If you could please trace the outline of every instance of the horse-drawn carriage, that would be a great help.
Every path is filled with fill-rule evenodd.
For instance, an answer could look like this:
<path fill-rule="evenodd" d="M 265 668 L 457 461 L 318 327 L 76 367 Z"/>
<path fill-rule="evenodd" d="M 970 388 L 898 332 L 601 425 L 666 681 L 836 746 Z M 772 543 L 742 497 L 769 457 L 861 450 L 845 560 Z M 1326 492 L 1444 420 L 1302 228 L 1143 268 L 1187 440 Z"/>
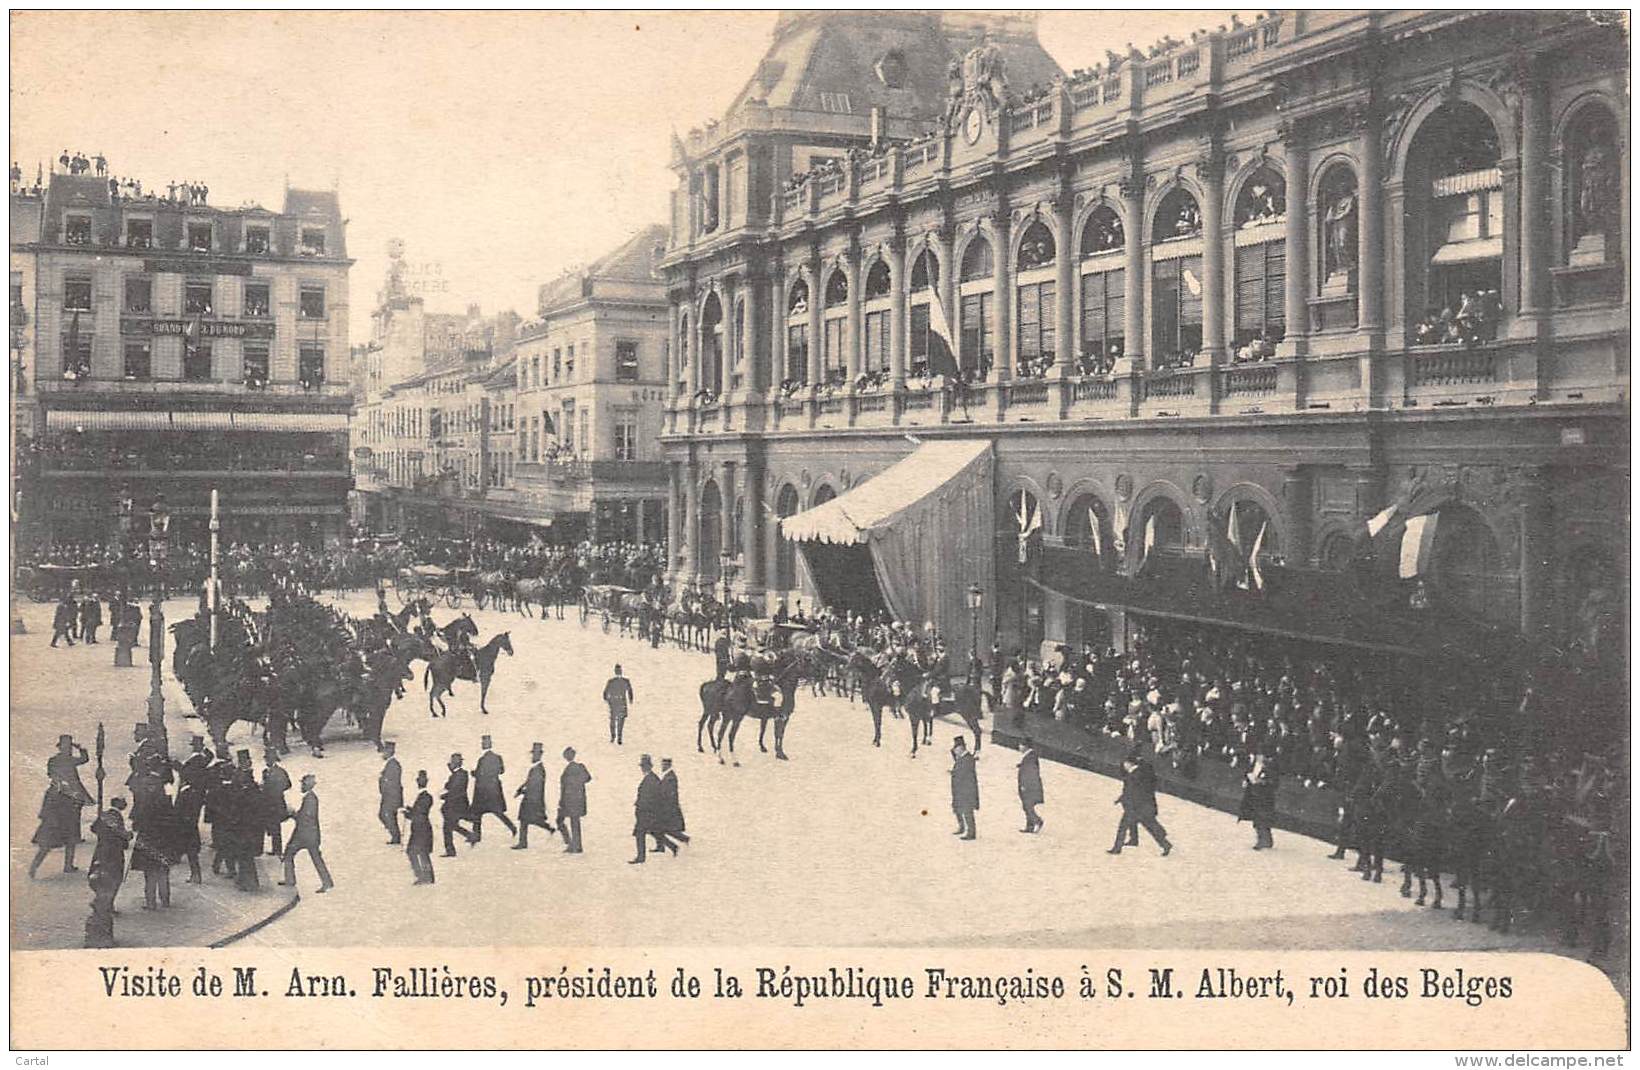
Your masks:
<path fill-rule="evenodd" d="M 106 576 L 106 570 L 101 565 L 65 565 L 49 563 L 20 569 L 19 585 L 34 602 L 54 602 L 73 592 L 83 592 L 91 590 L 102 583 Z"/>
<path fill-rule="evenodd" d="M 593 612 L 600 613 L 603 632 L 608 632 L 613 620 L 622 620 L 624 631 L 625 623 L 638 609 L 643 597 L 642 593 L 627 587 L 606 584 L 588 585 L 583 590 L 580 607 L 580 623 L 585 626 Z"/>
<path fill-rule="evenodd" d="M 434 601 L 440 601 L 453 609 L 461 606 L 465 588 L 470 584 L 474 569 L 447 569 L 431 565 L 415 565 L 400 569 L 394 583 L 394 590 L 400 604 L 406 604 L 424 597 Z"/>
<path fill-rule="evenodd" d="M 775 652 L 791 648 L 798 636 L 812 633 L 811 629 L 804 625 L 790 622 L 779 622 L 766 618 L 756 618 L 745 621 L 744 627 L 748 640 L 753 644 L 771 652 Z"/>

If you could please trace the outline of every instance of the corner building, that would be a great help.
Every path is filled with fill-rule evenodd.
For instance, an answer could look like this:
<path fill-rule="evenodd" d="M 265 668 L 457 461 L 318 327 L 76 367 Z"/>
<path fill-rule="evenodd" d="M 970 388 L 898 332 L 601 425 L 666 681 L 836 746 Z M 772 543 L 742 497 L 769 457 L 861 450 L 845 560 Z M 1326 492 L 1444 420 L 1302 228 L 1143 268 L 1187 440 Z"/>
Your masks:
<path fill-rule="evenodd" d="M 1626 599 L 1629 388 L 1627 58 L 1620 30 L 1569 13 L 1286 12 L 1065 73 L 1038 45 L 1030 18 L 959 14 L 785 14 L 767 54 L 725 116 L 672 146 L 678 182 L 666 261 L 671 320 L 666 425 L 672 575 L 679 581 L 732 582 L 754 601 L 800 596 L 930 619 L 957 644 L 1037 650 L 1056 642 L 1122 645 L 1136 612 L 1396 649 L 1509 636 L 1567 642 Z M 1365 521 L 1389 505 L 1438 518 L 1428 559 L 1412 579 L 1353 584 Z M 1218 532 L 1254 557 L 1262 591 L 1214 591 L 1200 579 Z"/>

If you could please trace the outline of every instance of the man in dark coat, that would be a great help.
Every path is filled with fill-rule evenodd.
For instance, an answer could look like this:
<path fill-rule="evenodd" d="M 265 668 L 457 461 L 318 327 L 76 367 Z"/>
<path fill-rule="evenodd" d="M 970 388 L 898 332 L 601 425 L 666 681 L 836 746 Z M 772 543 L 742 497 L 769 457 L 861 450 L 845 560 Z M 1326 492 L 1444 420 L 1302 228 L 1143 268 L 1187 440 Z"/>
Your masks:
<path fill-rule="evenodd" d="M 460 833 L 469 844 L 476 842 L 472 833 L 462 826 L 471 820 L 468 791 L 469 775 L 462 765 L 464 758 L 458 753 L 451 756 L 448 765 L 450 773 L 441 796 L 441 817 L 444 852 L 444 857 L 454 857 L 456 853 L 453 838 L 453 833 Z"/>
<path fill-rule="evenodd" d="M 661 761 L 661 801 L 662 809 L 661 834 L 656 836 L 656 850 L 664 851 L 669 845 L 676 856 L 677 850 L 671 839 L 686 843 L 690 842 L 681 808 L 678 783 L 671 759 L 664 757 Z"/>
<path fill-rule="evenodd" d="M 565 843 L 565 853 L 582 853 L 581 820 L 587 813 L 586 785 L 593 779 L 583 764 L 576 761 L 576 753 L 573 747 L 566 747 L 563 754 L 566 764 L 560 776 L 560 791 L 557 809 L 557 820 L 559 831 Z"/>
<path fill-rule="evenodd" d="M 97 645 L 96 631 L 102 626 L 103 618 L 101 604 L 97 596 L 93 594 L 86 599 L 80 606 L 80 633 L 85 642 L 92 645 Z"/>
<path fill-rule="evenodd" d="M 1043 827 L 1044 821 L 1035 811 L 1044 801 L 1043 785 L 1041 777 L 1039 756 L 1029 736 L 1022 738 L 1020 759 L 1018 763 L 1018 791 L 1025 818 L 1025 826 L 1021 831 L 1025 833 L 1036 833 Z"/>
<path fill-rule="evenodd" d="M 954 833 L 966 840 L 974 840 L 977 836 L 975 815 L 980 806 L 977 778 L 977 764 L 975 755 L 968 751 L 964 736 L 955 737 L 951 752 L 953 763 L 950 773 L 952 807 L 959 825 Z"/>
<path fill-rule="evenodd" d="M 713 648 L 717 678 L 721 679 L 726 677 L 731 666 L 731 642 L 726 632 L 715 640 Z"/>
<path fill-rule="evenodd" d="M 213 876 L 222 873 L 225 869 L 229 877 L 234 877 L 234 856 L 232 846 L 231 798 L 233 789 L 234 767 L 226 746 L 219 746 L 206 771 L 206 784 L 203 811 L 204 820 L 211 828 L 213 852 L 212 857 Z"/>
<path fill-rule="evenodd" d="M 434 841 L 431 817 L 433 798 L 427 790 L 428 778 L 426 771 L 422 770 L 417 772 L 416 783 L 419 792 L 412 806 L 403 810 L 409 821 L 409 832 L 406 844 L 406 851 L 414 877 L 413 884 L 431 884 L 435 882 L 431 853 Z"/>
<path fill-rule="evenodd" d="M 608 706 L 609 716 L 610 742 L 618 745 L 624 743 L 624 724 L 634 697 L 631 682 L 624 677 L 621 665 L 615 664 L 611 678 L 607 681 L 603 691 L 603 699 Z"/>
<path fill-rule="evenodd" d="M 507 814 L 507 804 L 501 778 L 505 771 L 504 760 L 492 750 L 492 738 L 486 735 L 481 738 L 482 753 L 475 765 L 473 778 L 474 784 L 472 803 L 473 844 L 481 843 L 483 818 L 487 815 L 494 815 L 508 828 L 511 835 L 516 836 L 518 831 Z"/>
<path fill-rule="evenodd" d="M 115 946 L 113 931 L 114 901 L 125 875 L 125 851 L 132 837 L 124 822 L 125 799 L 117 796 L 110 801 L 110 808 L 102 812 L 90 828 L 96 838 L 96 844 L 88 873 L 88 883 L 93 893 L 90 917 L 85 921 L 85 947 L 108 948 Z"/>
<path fill-rule="evenodd" d="M 1248 820 L 1253 824 L 1256 839 L 1252 849 L 1259 850 L 1273 848 L 1272 826 L 1275 810 L 1277 779 L 1273 759 L 1266 753 L 1261 752 L 1243 779 L 1243 793 L 1238 820 Z"/>
<path fill-rule="evenodd" d="M 175 811 L 178 830 L 178 851 L 188 859 L 190 872 L 187 883 L 202 883 L 199 859 L 201 844 L 199 820 L 211 782 L 210 768 L 212 757 L 204 748 L 205 738 L 199 735 L 193 735 L 190 742 L 192 752 L 179 766 L 179 786 L 176 798 Z"/>
<path fill-rule="evenodd" d="M 320 851 L 321 835 L 318 798 L 315 791 L 316 777 L 310 773 L 301 778 L 302 801 L 299 809 L 290 813 L 295 825 L 283 857 L 284 877 L 279 883 L 283 886 L 295 886 L 295 855 L 300 851 L 307 850 L 321 883 L 317 893 L 325 893 L 335 885 Z"/>
<path fill-rule="evenodd" d="M 269 853 L 276 857 L 283 853 L 282 824 L 287 818 L 288 810 L 286 795 L 291 786 L 290 776 L 279 763 L 277 754 L 271 747 L 265 751 L 265 766 L 262 777 L 262 787 L 264 798 L 264 826 L 266 834 L 270 839 Z"/>
<path fill-rule="evenodd" d="M 402 782 L 402 768 L 396 756 L 396 744 L 391 741 L 381 743 L 381 752 L 384 758 L 384 764 L 378 775 L 379 806 L 378 817 L 389 836 L 388 845 L 398 845 L 401 841 L 401 832 L 398 818 L 400 810 L 404 807 L 404 792 Z"/>
<path fill-rule="evenodd" d="M 639 767 L 643 774 L 635 800 L 635 823 L 633 833 L 636 845 L 636 856 L 628 864 L 643 864 L 646 860 L 646 843 L 648 835 L 653 835 L 663 851 L 670 842 L 663 831 L 664 815 L 661 781 L 654 771 L 651 757 L 646 754 L 640 757 Z"/>
<path fill-rule="evenodd" d="M 230 828 L 229 841 L 236 886 L 241 891 L 254 892 L 260 889 L 260 878 L 256 860 L 263 852 L 266 798 L 261 785 L 257 782 L 249 750 L 241 748 L 236 754 L 237 761 L 229 794 L 228 813 Z"/>
<path fill-rule="evenodd" d="M 40 823 L 32 839 L 37 849 L 28 871 L 31 880 L 50 850 L 59 847 L 64 849 L 64 873 L 77 871 L 74 861 L 76 846 L 81 840 L 81 809 L 93 801 L 80 779 L 78 768 L 89 761 L 89 755 L 84 747 L 76 744 L 71 735 L 59 736 L 57 753 L 48 759 L 46 770 L 48 782 L 39 812 Z"/>
<path fill-rule="evenodd" d="M 1116 801 L 1123 809 L 1123 815 L 1118 827 L 1113 847 L 1107 851 L 1112 854 L 1121 854 L 1125 838 L 1141 824 L 1159 844 L 1163 857 L 1171 852 L 1172 847 L 1165 830 L 1157 818 L 1156 775 L 1153 766 L 1137 751 L 1133 751 L 1123 762 L 1124 777 L 1122 793 Z"/>
<path fill-rule="evenodd" d="M 514 793 L 520 799 L 517 820 L 518 841 L 512 847 L 518 850 L 527 849 L 528 829 L 533 825 L 545 829 L 550 835 L 554 830 L 548 820 L 545 797 L 546 774 L 542 763 L 544 748 L 543 743 L 537 742 L 532 745 L 531 764 L 523 784 Z"/>
<path fill-rule="evenodd" d="M 75 645 L 74 633 L 78 622 L 78 613 L 76 604 L 72 596 L 65 595 L 55 609 L 53 619 L 53 633 L 49 646 L 56 647 L 60 638 L 66 641 L 69 646 Z"/>

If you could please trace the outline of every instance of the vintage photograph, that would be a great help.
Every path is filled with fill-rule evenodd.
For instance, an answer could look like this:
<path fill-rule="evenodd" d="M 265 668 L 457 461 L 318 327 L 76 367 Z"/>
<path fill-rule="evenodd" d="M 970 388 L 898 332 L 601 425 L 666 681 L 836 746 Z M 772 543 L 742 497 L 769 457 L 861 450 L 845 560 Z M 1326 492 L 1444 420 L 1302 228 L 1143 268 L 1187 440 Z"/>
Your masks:
<path fill-rule="evenodd" d="M 1370 966 L 1405 960 L 1409 998 L 1487 998 L 1518 1023 L 1543 1014 L 1534 969 L 1617 1006 L 1616 1033 L 1558 1018 L 1577 1048 L 1626 1043 L 1630 989 L 1630 28 L 1627 12 L 1521 10 L 897 11 L 13 11 L 10 18 L 10 946 L 12 966 L 51 980 L 11 1026 L 42 1026 L 57 983 L 90 1021 L 127 1016 L 130 979 L 263 956 L 270 1018 L 281 996 L 451 995 L 442 964 L 535 955 L 533 972 L 459 994 L 513 1005 L 600 984 L 603 959 L 541 956 L 542 948 L 605 949 L 624 962 L 683 947 L 710 991 L 714 953 L 805 948 L 817 1000 L 858 999 L 855 948 L 902 963 L 919 997 L 941 986 L 923 967 L 1015 952 L 1014 989 L 1047 1000 L 1025 954 L 1065 955 L 1065 984 L 1116 996 L 1090 949 L 1135 951 L 1126 985 L 1158 994 L 1144 955 L 1332 954 L 1349 979 L 1274 982 L 1349 1004 Z M 1249 1033 L 1223 1047 L 1361 1047 L 1361 1032 Z M 666 1039 L 685 1047 L 754 1043 L 704 1026 Z M 882 1046 L 926 1046 L 911 1009 Z M 1233 969 L 1216 995 L 1272 995 Z M 848 1036 L 790 1035 L 783 1043 L 849 1047 Z"/>

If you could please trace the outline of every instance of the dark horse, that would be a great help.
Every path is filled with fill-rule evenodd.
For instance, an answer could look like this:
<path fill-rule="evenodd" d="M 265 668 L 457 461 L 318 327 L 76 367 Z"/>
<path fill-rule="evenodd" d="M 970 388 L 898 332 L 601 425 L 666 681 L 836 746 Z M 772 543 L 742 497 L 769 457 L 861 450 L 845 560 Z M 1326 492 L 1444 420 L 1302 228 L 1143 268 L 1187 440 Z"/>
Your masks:
<path fill-rule="evenodd" d="M 510 656 L 514 654 L 509 632 L 501 632 L 475 651 L 471 662 L 462 652 L 448 651 L 440 653 L 431 658 L 424 673 L 424 688 L 431 679 L 429 694 L 429 712 L 434 716 L 446 716 L 447 711 L 442 695 L 453 694 L 453 683 L 456 679 L 475 680 L 479 683 L 481 691 L 481 713 L 488 714 L 485 702 L 499 652 L 503 651 Z M 438 712 L 434 714 L 433 705 L 437 700 Z"/>
<path fill-rule="evenodd" d="M 754 683 L 748 679 L 732 680 L 719 677 L 704 683 L 700 689 L 703 715 L 697 727 L 697 748 L 700 749 L 700 730 L 704 727 L 722 764 L 724 760 L 723 747 L 726 736 L 733 765 L 740 765 L 734 753 L 734 744 L 741 721 L 749 716 L 759 720 L 759 748 L 766 753 L 765 732 L 770 721 L 774 722 L 775 756 L 781 760 L 787 760 L 783 745 L 785 730 L 794 708 L 796 691 L 802 676 L 802 663 L 792 661 L 783 666 L 773 679 L 780 695 L 774 703 L 759 702 L 754 693 Z"/>
<path fill-rule="evenodd" d="M 933 717 L 953 713 L 960 717 L 974 736 L 974 752 L 978 754 L 982 740 L 981 728 L 983 693 L 976 688 L 963 684 L 954 683 L 950 691 L 943 695 L 937 711 L 929 699 L 929 682 L 925 680 L 909 690 L 901 681 L 897 680 L 892 684 L 910 719 L 912 735 L 912 757 L 917 756 L 919 741 L 923 745 L 932 745 Z"/>
<path fill-rule="evenodd" d="M 902 685 L 902 690 L 908 690 L 916 675 L 916 670 L 902 661 L 897 661 L 882 669 L 862 651 L 856 650 L 850 655 L 845 668 L 845 677 L 849 679 L 867 704 L 873 719 L 873 745 L 880 747 L 883 713 L 887 708 L 897 720 L 903 716 L 894 685 L 898 680 Z"/>

